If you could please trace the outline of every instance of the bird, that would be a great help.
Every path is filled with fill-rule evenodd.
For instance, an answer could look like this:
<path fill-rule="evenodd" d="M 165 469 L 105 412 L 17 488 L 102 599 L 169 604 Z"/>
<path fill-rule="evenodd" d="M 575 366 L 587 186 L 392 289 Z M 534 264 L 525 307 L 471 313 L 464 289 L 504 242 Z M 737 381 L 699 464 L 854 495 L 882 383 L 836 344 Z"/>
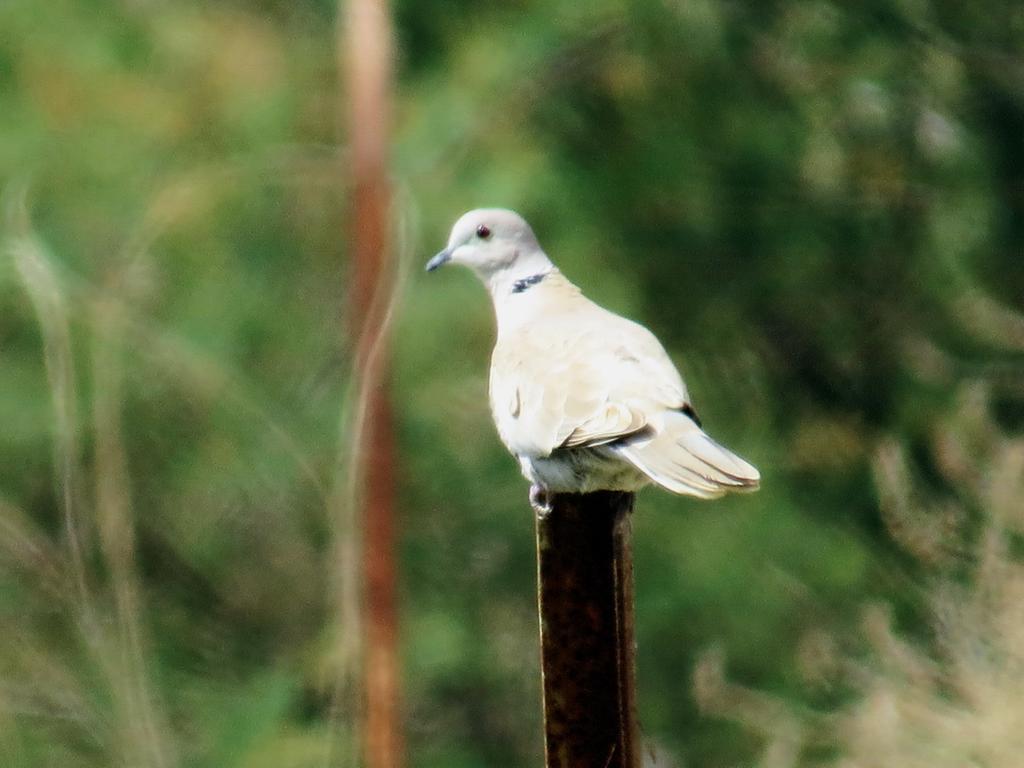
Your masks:
<path fill-rule="evenodd" d="M 530 225 L 515 211 L 499 208 L 481 208 L 464 213 L 453 225 L 446 247 L 426 263 L 428 273 L 448 264 L 465 266 L 474 272 L 491 294 L 497 330 L 489 374 L 489 404 L 501 441 L 518 460 L 523 476 L 531 483 L 530 500 L 539 511 L 548 510 L 554 494 L 605 491 L 635 491 L 652 483 L 676 494 L 712 500 L 731 492 L 757 491 L 761 476 L 754 466 L 714 440 L 704 431 L 679 372 L 654 334 L 645 327 L 595 304 L 561 273 L 541 247 Z"/>

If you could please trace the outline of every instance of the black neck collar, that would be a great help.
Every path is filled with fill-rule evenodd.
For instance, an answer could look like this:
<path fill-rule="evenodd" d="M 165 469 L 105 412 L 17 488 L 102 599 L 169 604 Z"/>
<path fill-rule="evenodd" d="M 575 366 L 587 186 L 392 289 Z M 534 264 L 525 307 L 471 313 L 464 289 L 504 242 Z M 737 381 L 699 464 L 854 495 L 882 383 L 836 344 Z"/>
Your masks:
<path fill-rule="evenodd" d="M 549 275 L 550 271 L 533 275 L 514 281 L 511 293 L 516 294 L 523 293 L 533 286 L 537 285 Z"/>

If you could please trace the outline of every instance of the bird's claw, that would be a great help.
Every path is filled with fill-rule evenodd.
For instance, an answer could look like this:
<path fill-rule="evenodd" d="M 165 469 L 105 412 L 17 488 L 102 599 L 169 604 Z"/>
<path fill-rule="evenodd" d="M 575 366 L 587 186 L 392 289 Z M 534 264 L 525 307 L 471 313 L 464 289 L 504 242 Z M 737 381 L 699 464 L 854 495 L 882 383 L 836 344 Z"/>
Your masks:
<path fill-rule="evenodd" d="M 544 518 L 552 511 L 551 496 L 545 488 L 535 484 L 530 487 L 529 497 L 531 505 L 538 516 Z"/>

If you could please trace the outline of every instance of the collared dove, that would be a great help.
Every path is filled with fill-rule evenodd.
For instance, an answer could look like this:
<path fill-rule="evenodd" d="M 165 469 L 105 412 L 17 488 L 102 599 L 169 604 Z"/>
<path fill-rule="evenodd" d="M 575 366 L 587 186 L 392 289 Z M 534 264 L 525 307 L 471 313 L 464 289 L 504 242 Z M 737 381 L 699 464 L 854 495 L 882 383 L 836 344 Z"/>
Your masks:
<path fill-rule="evenodd" d="M 490 291 L 497 322 L 497 338 L 491 361 L 489 391 L 491 411 L 502 442 L 519 461 L 524 476 L 532 483 L 531 498 L 542 506 L 550 493 L 586 493 L 601 490 L 634 491 L 651 481 L 672 492 L 711 500 L 731 491 L 756 491 L 761 477 L 757 469 L 710 438 L 701 427 L 681 377 L 656 337 L 643 326 L 610 312 L 587 299 L 548 259 L 527 222 L 512 210 L 480 209 L 466 213 L 455 223 L 446 248 L 427 262 L 428 273 L 447 263 L 467 265 Z"/>

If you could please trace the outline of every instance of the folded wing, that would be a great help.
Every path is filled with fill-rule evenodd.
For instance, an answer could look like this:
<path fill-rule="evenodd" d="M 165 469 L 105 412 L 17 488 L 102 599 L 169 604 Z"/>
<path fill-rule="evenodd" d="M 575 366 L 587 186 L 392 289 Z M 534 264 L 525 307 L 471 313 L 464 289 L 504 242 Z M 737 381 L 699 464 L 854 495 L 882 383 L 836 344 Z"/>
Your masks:
<path fill-rule="evenodd" d="M 760 474 L 756 468 L 712 439 L 686 414 L 674 413 L 667 416 L 662 430 L 656 434 L 625 440 L 612 446 L 615 451 L 635 466 L 657 484 L 672 492 L 706 499 L 717 498 L 729 492 L 750 492 L 759 488 Z"/>

